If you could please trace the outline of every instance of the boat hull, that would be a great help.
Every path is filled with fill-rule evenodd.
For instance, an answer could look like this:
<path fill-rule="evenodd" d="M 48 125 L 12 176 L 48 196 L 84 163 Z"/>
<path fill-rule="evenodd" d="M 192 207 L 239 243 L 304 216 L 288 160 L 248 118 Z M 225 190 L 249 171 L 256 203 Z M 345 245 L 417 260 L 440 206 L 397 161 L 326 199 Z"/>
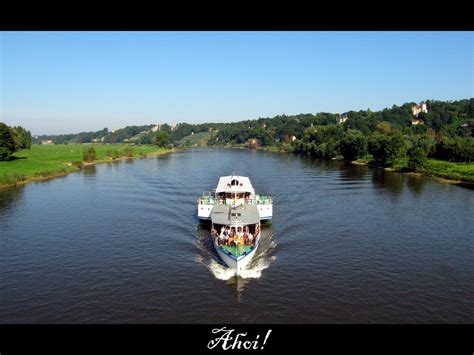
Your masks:
<path fill-rule="evenodd" d="M 215 239 L 211 237 L 213 240 L 213 245 L 219 256 L 229 268 L 235 270 L 236 275 L 239 275 L 250 263 L 254 256 L 259 244 L 257 241 L 256 245 L 251 250 L 244 255 L 237 257 L 233 255 L 230 255 L 223 250 L 217 243 Z"/>

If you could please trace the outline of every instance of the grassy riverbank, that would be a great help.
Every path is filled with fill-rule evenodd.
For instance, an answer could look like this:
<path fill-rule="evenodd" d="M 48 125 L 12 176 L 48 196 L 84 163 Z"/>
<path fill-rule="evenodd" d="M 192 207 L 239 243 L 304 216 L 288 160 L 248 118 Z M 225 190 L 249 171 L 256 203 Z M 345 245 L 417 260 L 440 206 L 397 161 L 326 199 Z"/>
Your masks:
<path fill-rule="evenodd" d="M 468 163 L 452 162 L 434 159 L 427 159 L 423 167 L 415 172 L 421 175 L 438 178 L 449 180 L 453 182 L 463 182 L 471 184 L 474 184 L 474 163 Z M 390 170 L 398 172 L 408 172 L 408 158 L 402 158 L 401 159 L 397 159 Z M 361 164 L 372 165 L 372 156 L 368 156 L 357 160 L 352 163 Z"/>
<path fill-rule="evenodd" d="M 152 146 L 130 146 L 122 144 L 106 145 L 97 144 L 91 145 L 72 144 L 68 145 L 32 145 L 30 150 L 23 150 L 15 153 L 13 160 L 0 162 L 0 188 L 34 180 L 38 180 L 63 175 L 69 172 L 80 170 L 85 165 L 106 162 L 111 162 L 115 160 L 128 159 L 135 157 L 144 157 L 148 155 L 157 155 L 171 152 L 171 150 Z M 88 147 L 94 147 L 96 151 L 96 160 L 87 163 L 82 161 L 82 151 Z M 129 148 L 133 151 L 133 156 L 126 156 L 124 149 Z M 114 154 L 115 159 L 111 158 Z"/>

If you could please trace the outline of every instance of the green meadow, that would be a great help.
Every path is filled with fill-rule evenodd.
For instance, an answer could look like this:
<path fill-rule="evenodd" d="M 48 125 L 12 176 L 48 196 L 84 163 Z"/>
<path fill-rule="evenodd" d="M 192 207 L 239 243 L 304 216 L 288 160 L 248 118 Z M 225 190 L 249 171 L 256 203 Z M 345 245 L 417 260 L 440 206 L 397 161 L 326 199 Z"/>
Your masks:
<path fill-rule="evenodd" d="M 122 144 L 105 145 L 99 144 L 89 144 L 85 145 L 77 144 L 71 144 L 67 145 L 32 145 L 30 150 L 24 150 L 13 153 L 14 158 L 9 161 L 0 161 L 0 185 L 12 185 L 18 182 L 43 178 L 79 170 L 83 164 L 83 159 L 82 154 L 84 149 L 92 147 L 96 150 L 96 160 L 93 162 L 109 162 L 126 157 L 125 148 L 132 149 L 134 157 L 144 157 L 147 155 L 156 155 L 165 153 L 172 150 L 151 146 L 133 146 Z"/>

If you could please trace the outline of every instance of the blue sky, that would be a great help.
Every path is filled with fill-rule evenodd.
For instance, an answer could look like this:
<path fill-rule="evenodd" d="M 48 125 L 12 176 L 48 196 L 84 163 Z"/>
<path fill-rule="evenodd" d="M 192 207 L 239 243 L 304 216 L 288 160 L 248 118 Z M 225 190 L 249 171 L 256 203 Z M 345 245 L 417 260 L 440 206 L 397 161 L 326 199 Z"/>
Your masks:
<path fill-rule="evenodd" d="M 377 110 L 406 102 L 428 99 L 451 100 L 473 97 L 474 87 L 473 32 L 1 32 L 0 40 L 0 120 L 10 125 L 21 125 L 31 130 L 33 134 L 54 134 L 115 128 L 136 124 L 192 122 L 228 122 L 285 114 L 332 112 L 365 109 Z"/>

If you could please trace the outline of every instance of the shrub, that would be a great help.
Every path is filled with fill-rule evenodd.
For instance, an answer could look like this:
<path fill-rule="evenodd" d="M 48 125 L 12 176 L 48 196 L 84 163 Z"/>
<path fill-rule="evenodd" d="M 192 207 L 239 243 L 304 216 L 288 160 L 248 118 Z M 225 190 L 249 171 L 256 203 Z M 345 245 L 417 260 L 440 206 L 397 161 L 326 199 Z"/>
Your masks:
<path fill-rule="evenodd" d="M 128 147 L 127 146 L 124 150 L 124 155 L 127 157 L 133 157 L 134 153 L 132 148 Z"/>
<path fill-rule="evenodd" d="M 83 161 L 88 161 L 86 162 L 94 161 L 96 158 L 96 153 L 95 148 L 91 147 L 89 147 L 84 149 L 82 154 L 83 158 Z"/>
<path fill-rule="evenodd" d="M 112 154 L 112 159 L 116 159 L 121 157 L 122 155 L 121 151 L 117 149 L 118 150 L 114 150 Z"/>
<path fill-rule="evenodd" d="M 408 168 L 415 171 L 421 168 L 423 168 L 427 158 L 427 152 L 420 146 L 413 146 L 413 147 L 409 149 L 407 153 L 408 161 Z"/>

